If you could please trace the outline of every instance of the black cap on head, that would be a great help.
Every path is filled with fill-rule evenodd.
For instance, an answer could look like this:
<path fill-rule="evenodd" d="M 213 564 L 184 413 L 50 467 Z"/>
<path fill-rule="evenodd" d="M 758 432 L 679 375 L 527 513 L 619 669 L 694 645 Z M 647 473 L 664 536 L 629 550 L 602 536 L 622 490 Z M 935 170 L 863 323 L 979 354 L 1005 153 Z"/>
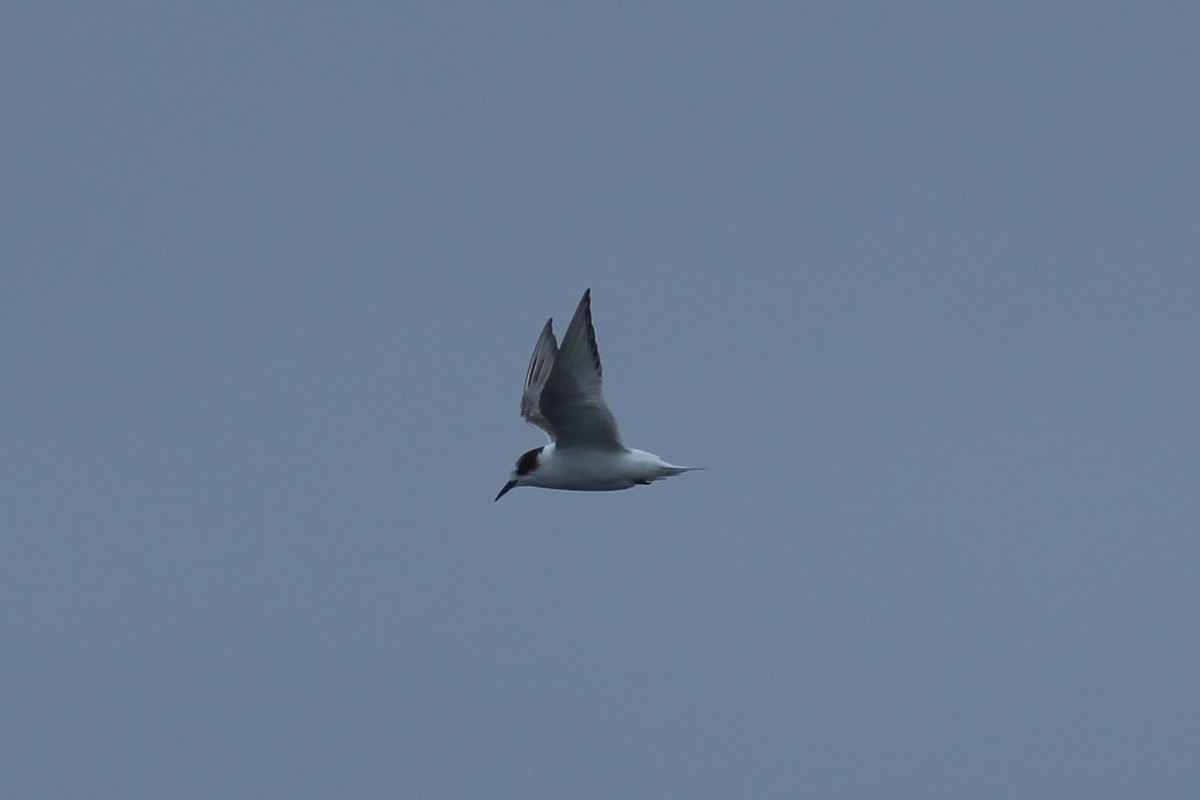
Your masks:
<path fill-rule="evenodd" d="M 543 447 L 538 447 L 523 454 L 518 460 L 516 466 L 516 474 L 519 476 L 525 476 L 532 472 L 536 467 Z"/>
<path fill-rule="evenodd" d="M 544 447 L 538 447 L 523 454 L 518 460 L 515 469 L 515 474 L 518 478 L 528 475 L 536 469 L 539 457 Z M 506 493 L 518 485 L 518 480 L 515 478 L 506 483 L 494 500 L 498 500 Z"/>

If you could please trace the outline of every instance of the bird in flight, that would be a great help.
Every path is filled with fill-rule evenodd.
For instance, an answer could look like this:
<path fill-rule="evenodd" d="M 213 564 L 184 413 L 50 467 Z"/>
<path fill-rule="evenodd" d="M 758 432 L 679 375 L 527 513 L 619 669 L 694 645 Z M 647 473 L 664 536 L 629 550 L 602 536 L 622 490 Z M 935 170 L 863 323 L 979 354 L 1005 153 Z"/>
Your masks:
<path fill-rule="evenodd" d="M 559 346 L 552 329 L 552 319 L 545 323 L 530 360 L 521 401 L 521 417 L 547 434 L 552 443 L 529 450 L 518 459 L 509 480 L 495 497 L 495 501 L 515 487 L 525 486 L 582 491 L 614 491 L 642 485 L 701 468 L 675 466 L 650 453 L 623 446 L 614 417 L 601 395 L 602 370 L 590 310 L 590 289 L 584 293 Z"/>

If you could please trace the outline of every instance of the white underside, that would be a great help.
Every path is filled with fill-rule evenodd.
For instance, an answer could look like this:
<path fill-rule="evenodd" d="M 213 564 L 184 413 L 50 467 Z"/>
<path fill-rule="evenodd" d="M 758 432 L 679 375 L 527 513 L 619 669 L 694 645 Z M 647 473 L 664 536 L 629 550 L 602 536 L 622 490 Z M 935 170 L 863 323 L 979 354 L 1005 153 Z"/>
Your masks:
<path fill-rule="evenodd" d="M 698 468 L 673 466 L 656 455 L 641 450 L 606 451 L 577 448 L 556 450 L 553 443 L 544 447 L 534 472 L 520 479 L 520 485 L 581 491 L 609 491 L 625 489 L 640 484 L 656 481 Z"/>

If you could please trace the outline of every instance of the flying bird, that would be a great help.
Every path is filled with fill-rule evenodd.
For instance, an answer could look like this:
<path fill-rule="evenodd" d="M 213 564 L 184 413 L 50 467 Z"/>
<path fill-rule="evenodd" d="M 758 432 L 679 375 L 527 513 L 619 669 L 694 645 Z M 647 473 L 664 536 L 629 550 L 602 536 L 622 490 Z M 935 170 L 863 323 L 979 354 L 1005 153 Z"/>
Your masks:
<path fill-rule="evenodd" d="M 528 451 L 519 458 L 509 480 L 496 496 L 495 501 L 515 487 L 526 486 L 581 491 L 614 491 L 642 485 L 701 468 L 673 466 L 652 453 L 623 446 L 614 417 L 601 395 L 602 370 L 591 316 L 590 289 L 584 293 L 559 346 L 552 329 L 552 318 L 546 322 L 538 339 L 529 364 L 520 406 L 523 419 L 546 432 L 552 443 Z"/>

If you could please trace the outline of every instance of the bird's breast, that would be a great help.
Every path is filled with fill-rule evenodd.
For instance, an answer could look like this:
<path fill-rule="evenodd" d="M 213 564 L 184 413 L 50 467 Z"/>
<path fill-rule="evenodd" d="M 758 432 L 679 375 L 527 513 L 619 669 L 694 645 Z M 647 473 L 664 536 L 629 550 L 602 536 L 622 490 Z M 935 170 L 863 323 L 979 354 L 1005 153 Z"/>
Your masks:
<path fill-rule="evenodd" d="M 545 487 L 583 491 L 608 491 L 626 489 L 644 480 L 642 468 L 636 459 L 630 459 L 630 452 L 611 452 L 580 450 L 554 450 L 539 467 L 536 485 Z"/>

